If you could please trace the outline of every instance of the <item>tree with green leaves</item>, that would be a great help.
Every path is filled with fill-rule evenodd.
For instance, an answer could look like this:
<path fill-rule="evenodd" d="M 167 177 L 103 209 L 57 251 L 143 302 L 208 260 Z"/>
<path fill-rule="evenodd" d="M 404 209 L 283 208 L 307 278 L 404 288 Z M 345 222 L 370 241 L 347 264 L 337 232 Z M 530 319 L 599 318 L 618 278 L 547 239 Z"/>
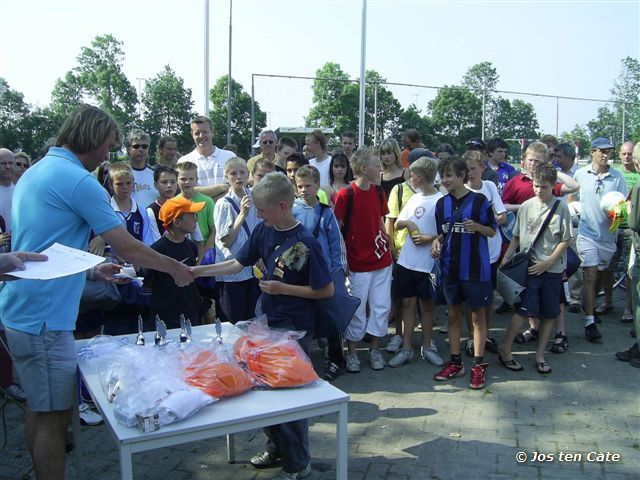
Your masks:
<path fill-rule="evenodd" d="M 231 125 L 232 143 L 238 146 L 238 155 L 248 158 L 251 152 L 251 147 L 254 142 L 251 133 L 251 96 L 245 92 L 241 84 L 232 79 L 231 84 Z M 214 144 L 221 147 L 226 144 L 227 120 L 227 88 L 228 76 L 224 75 L 218 79 L 210 91 L 209 97 L 211 105 L 210 117 L 214 126 L 213 140 Z M 266 127 L 266 113 L 261 110 L 258 102 L 255 102 L 255 127 L 257 133 Z"/>
<path fill-rule="evenodd" d="M 450 143 L 456 151 L 463 151 L 465 143 L 468 139 L 481 136 L 481 101 L 467 88 L 456 86 L 445 86 L 439 90 L 435 98 L 428 103 L 428 108 L 434 133 L 441 143 Z"/>
<path fill-rule="evenodd" d="M 358 132 L 359 120 L 359 106 L 360 84 L 356 81 L 349 81 L 348 75 L 341 69 L 339 63 L 329 62 L 316 71 L 316 78 L 313 83 L 313 104 L 306 118 L 306 127 L 334 127 L 337 134 L 347 131 Z M 400 116 L 403 110 L 400 104 L 393 94 L 385 85 L 386 79 L 373 69 L 365 72 L 365 144 L 378 144 L 387 136 L 397 136 L 400 130 Z M 374 139 L 374 118 L 377 119 L 377 138 Z"/>
<path fill-rule="evenodd" d="M 30 107 L 25 101 L 22 93 L 11 88 L 4 78 L 0 77 L 0 146 L 13 150 L 20 149 L 25 149 L 25 139 L 29 136 L 30 132 L 25 121 L 29 114 Z"/>
<path fill-rule="evenodd" d="M 122 70 L 124 58 L 123 43 L 111 35 L 102 35 L 95 38 L 91 43 L 91 47 L 82 47 L 81 52 L 77 59 L 78 64 L 74 71 L 85 94 L 94 98 L 102 109 L 110 113 L 119 124 L 126 130 L 133 126 L 137 119 L 136 109 L 138 102 L 136 90 L 126 77 Z"/>
<path fill-rule="evenodd" d="M 398 133 L 394 137 L 398 142 L 402 141 L 403 132 L 409 129 L 415 129 L 420 133 L 423 143 L 434 150 L 441 143 L 439 139 L 434 133 L 433 123 L 430 117 L 422 114 L 415 104 L 412 104 L 402 111 L 399 117 L 398 127 Z"/>
<path fill-rule="evenodd" d="M 581 158 L 587 157 L 590 153 L 590 143 L 589 134 L 586 128 L 580 125 L 576 125 L 570 132 L 563 132 L 559 139 L 560 143 L 571 143 L 578 146 L 579 151 L 577 155 Z"/>
<path fill-rule="evenodd" d="M 152 144 L 154 149 L 160 136 L 171 135 L 177 139 L 178 151 L 187 152 L 193 145 L 190 129 L 190 121 L 194 116 L 192 94 L 191 89 L 185 88 L 183 79 L 177 76 L 170 66 L 166 65 L 162 71 L 155 77 L 147 81 L 142 98 L 142 111 L 143 117 L 142 126 L 152 136 Z"/>

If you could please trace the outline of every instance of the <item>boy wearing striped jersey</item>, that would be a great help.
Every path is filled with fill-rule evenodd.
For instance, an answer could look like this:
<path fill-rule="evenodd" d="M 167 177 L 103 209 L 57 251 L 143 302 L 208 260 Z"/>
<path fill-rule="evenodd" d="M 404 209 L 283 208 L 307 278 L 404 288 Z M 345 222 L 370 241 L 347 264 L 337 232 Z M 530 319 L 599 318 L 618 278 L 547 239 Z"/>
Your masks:
<path fill-rule="evenodd" d="M 435 212 L 438 235 L 432 245 L 432 256 L 440 259 L 443 282 L 443 291 L 448 307 L 448 332 L 451 354 L 451 359 L 433 378 L 438 381 L 446 380 L 465 374 L 460 352 L 460 322 L 464 302 L 471 312 L 475 350 L 474 361 L 471 371 L 470 388 L 475 389 L 483 388 L 485 384 L 485 371 L 488 366 L 483 357 L 487 330 L 484 307 L 491 304 L 493 299 L 490 258 L 487 238 L 495 235 L 495 218 L 490 204 L 486 197 L 480 193 L 470 191 L 465 185 L 468 175 L 468 168 L 465 161 L 454 155 L 440 163 L 439 170 L 443 185 L 449 193 L 437 202 Z"/>

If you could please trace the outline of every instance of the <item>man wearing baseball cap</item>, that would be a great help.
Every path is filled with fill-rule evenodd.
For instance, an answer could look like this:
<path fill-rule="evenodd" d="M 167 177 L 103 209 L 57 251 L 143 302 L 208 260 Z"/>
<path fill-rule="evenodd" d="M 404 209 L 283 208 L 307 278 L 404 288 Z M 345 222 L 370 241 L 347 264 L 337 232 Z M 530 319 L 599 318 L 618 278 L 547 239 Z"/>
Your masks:
<path fill-rule="evenodd" d="M 598 330 L 596 324 L 598 320 L 595 316 L 595 287 L 598 278 L 607 267 L 616 251 L 617 231 L 609 232 L 610 221 L 600 206 L 601 198 L 608 192 L 617 191 L 627 195 L 627 187 L 622 173 L 607 164 L 614 151 L 614 146 L 610 140 L 600 136 L 591 142 L 591 164 L 577 170 L 574 177 L 580 186 L 579 193 L 582 209 L 577 241 L 577 252 L 581 258 L 583 270 L 583 307 L 585 314 L 585 335 L 588 341 L 600 340 L 602 336 Z"/>
<path fill-rule="evenodd" d="M 165 201 L 159 212 L 159 218 L 167 230 L 165 234 L 150 247 L 154 250 L 189 266 L 195 266 L 197 262 L 198 252 L 196 244 L 189 237 L 195 230 L 197 223 L 196 213 L 204 208 L 206 202 L 193 202 L 183 197 L 175 197 Z M 154 270 L 150 270 L 146 276 L 146 280 L 151 282 L 152 293 L 151 304 L 151 314 L 153 319 L 156 314 L 166 323 L 168 328 L 180 328 L 180 314 L 184 315 L 186 319 L 190 319 L 193 325 L 198 325 L 200 317 L 200 298 L 196 284 L 192 283 L 184 287 L 177 287 L 171 277 L 165 273 Z"/>

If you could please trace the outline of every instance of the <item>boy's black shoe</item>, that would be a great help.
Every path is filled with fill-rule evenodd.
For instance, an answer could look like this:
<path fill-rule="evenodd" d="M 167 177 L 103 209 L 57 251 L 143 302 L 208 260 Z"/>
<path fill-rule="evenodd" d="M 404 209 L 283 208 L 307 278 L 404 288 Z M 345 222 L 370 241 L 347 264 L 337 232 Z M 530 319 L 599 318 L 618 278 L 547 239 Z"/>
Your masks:
<path fill-rule="evenodd" d="M 495 312 L 498 314 L 502 314 L 512 311 L 513 307 L 509 304 L 508 303 L 503 301 L 503 303 L 499 306 L 496 308 Z"/>
<path fill-rule="evenodd" d="M 273 468 L 282 466 L 282 461 L 281 457 L 268 451 L 264 451 L 257 454 L 250 459 L 250 462 L 254 468 L 261 469 Z"/>
<path fill-rule="evenodd" d="M 585 336 L 587 340 L 592 342 L 596 340 L 601 340 L 602 336 L 598 330 L 596 325 L 597 324 L 593 323 L 585 327 Z"/>
<path fill-rule="evenodd" d="M 493 338 L 491 337 L 487 337 L 485 344 L 485 350 L 491 352 L 489 353 L 498 354 L 499 352 L 498 345 L 497 341 Z"/>
<path fill-rule="evenodd" d="M 330 381 L 334 380 L 339 376 L 340 376 L 343 370 L 344 369 L 336 364 L 337 363 L 332 362 L 328 362 L 328 363 L 324 371 L 324 377 L 325 379 Z"/>

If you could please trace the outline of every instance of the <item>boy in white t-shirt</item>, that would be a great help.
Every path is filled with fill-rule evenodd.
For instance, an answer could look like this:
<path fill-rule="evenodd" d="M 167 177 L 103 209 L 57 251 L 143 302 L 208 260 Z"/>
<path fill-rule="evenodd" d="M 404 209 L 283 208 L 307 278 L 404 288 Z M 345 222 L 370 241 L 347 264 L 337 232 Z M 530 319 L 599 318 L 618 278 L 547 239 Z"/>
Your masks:
<path fill-rule="evenodd" d="M 431 339 L 434 317 L 433 284 L 431 276 L 435 260 L 430 256 L 431 243 L 438 235 L 435 220 L 435 206 L 442 193 L 438 192 L 433 185 L 438 166 L 437 161 L 423 156 L 410 165 L 410 182 L 414 189 L 421 191 L 409 199 L 400 213 L 394 227 L 399 230 L 407 229 L 409 233 L 397 261 L 396 277 L 397 293 L 402 300 L 403 342 L 402 348 L 389 362 L 390 366 L 397 367 L 409 362 L 413 357 L 412 339 L 416 315 L 416 305 L 420 308 L 422 328 L 422 338 L 421 355 L 424 360 L 438 366 L 444 363 L 437 350 L 435 343 Z"/>
<path fill-rule="evenodd" d="M 482 193 L 488 200 L 492 208 L 496 222 L 496 225 L 500 226 L 506 222 L 506 208 L 503 203 L 497 189 L 496 185 L 491 181 L 482 180 L 482 174 L 484 167 L 484 159 L 481 152 L 471 150 L 466 152 L 462 157 L 466 162 L 468 169 L 468 180 L 465 186 L 472 191 Z M 501 253 L 502 245 L 502 240 L 501 235 L 495 235 L 492 237 L 488 238 L 488 244 L 491 267 L 491 280 L 493 288 L 496 289 L 496 282 L 498 263 Z M 485 344 L 485 348 L 493 353 L 498 353 L 498 345 L 495 339 L 488 336 Z M 489 334 L 490 322 L 494 306 L 492 304 L 485 307 L 485 316 L 487 328 Z M 469 339 L 465 351 L 467 356 L 474 357 L 473 339 Z M 474 330 L 471 321 L 471 317 L 468 313 L 467 322 L 470 333 Z"/>

